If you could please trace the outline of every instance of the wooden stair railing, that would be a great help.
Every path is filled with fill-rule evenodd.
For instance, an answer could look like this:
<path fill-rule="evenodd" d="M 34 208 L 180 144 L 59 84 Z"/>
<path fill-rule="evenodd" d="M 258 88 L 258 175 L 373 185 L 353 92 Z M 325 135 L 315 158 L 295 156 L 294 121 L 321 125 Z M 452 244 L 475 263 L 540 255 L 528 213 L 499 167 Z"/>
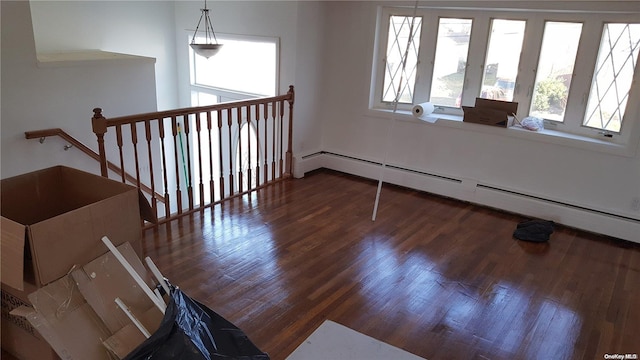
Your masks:
<path fill-rule="evenodd" d="M 51 129 L 47 129 L 25 132 L 25 139 L 43 139 L 49 137 L 57 136 L 63 139 L 82 152 L 100 163 L 100 158 L 99 154 L 60 128 L 53 128 Z M 151 188 L 143 183 L 139 184 L 139 188 L 150 195 L 153 194 L 156 199 L 161 202 L 165 201 L 164 197 L 161 194 L 152 192 Z M 116 165 L 110 162 L 106 163 L 108 169 L 117 173 L 121 173 L 122 169 Z M 136 178 L 129 173 L 125 173 L 125 179 L 131 183 L 136 183 Z"/>
<path fill-rule="evenodd" d="M 240 196 L 292 176 L 292 150 L 294 89 L 291 85 L 287 94 L 270 97 L 260 98 L 111 118 L 104 118 L 101 108 L 95 108 L 92 120 L 92 127 L 98 141 L 98 156 L 103 176 L 108 177 L 109 162 L 106 156 L 119 157 L 123 183 L 125 168 L 135 168 L 135 182 L 140 182 L 140 169 L 145 169 L 146 180 L 152 192 L 163 192 L 164 208 L 158 208 L 154 197 L 151 204 L 159 221 L 155 224 L 145 224 L 147 228 L 199 211 L 233 197 Z"/>

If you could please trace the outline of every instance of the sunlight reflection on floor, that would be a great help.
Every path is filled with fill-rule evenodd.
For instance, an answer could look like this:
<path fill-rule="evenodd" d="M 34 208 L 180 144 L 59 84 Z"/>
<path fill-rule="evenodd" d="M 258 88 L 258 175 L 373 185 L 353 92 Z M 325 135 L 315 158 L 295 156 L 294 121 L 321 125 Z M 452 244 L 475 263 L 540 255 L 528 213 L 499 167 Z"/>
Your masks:
<path fill-rule="evenodd" d="M 542 345 L 560 358 L 572 358 L 574 345 L 580 333 L 581 319 L 579 314 L 555 300 L 531 301 L 531 292 L 539 289 L 527 289 L 500 279 L 494 279 L 484 288 L 459 282 L 453 278 L 447 278 L 446 263 L 439 265 L 423 251 L 412 251 L 400 254 L 382 239 L 371 237 L 363 239 L 359 260 L 361 272 L 367 274 L 361 281 L 361 295 L 367 298 L 369 303 L 385 307 L 392 306 L 395 311 L 418 317 L 430 325 L 432 333 L 445 331 L 463 336 L 474 336 L 480 341 L 487 341 L 495 348 L 504 351 L 505 356 L 516 353 L 527 338 L 543 339 L 544 344 L 530 344 L 529 358 L 536 359 L 535 351 Z M 399 290 L 393 296 L 389 297 L 391 287 Z M 469 334 L 467 329 L 476 329 L 475 333 Z"/>

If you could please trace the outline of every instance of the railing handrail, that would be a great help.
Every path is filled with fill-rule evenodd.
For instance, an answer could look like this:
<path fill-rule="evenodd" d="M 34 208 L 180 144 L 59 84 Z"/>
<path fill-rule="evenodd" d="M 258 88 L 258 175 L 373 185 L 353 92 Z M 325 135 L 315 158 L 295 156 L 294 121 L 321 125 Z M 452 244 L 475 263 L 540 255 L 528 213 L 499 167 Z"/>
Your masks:
<path fill-rule="evenodd" d="M 49 129 L 45 129 L 25 132 L 25 139 L 38 139 L 57 136 L 65 140 L 85 154 L 97 161 L 100 162 L 100 158 L 99 154 L 60 128 L 53 128 Z M 163 202 L 165 201 L 164 197 L 158 193 L 153 194 L 151 189 L 146 185 L 141 183 L 140 188 L 160 201 Z M 120 173 L 122 169 L 110 161 L 107 161 L 107 165 L 109 169 L 115 172 Z M 136 178 L 129 173 L 125 173 L 126 180 L 136 184 Z"/>
<path fill-rule="evenodd" d="M 226 110 L 234 108 L 250 106 L 264 103 L 264 98 L 256 98 L 258 99 L 241 100 L 237 100 L 204 106 L 194 107 L 189 107 L 153 112 L 109 118 L 106 119 L 106 126 L 109 127 L 162 118 L 166 118 L 183 115 L 186 113 L 197 113 Z M 291 85 L 288 94 L 270 97 L 271 102 L 289 101 L 293 101 L 294 94 Z M 96 108 L 93 112 L 101 115 L 102 108 Z"/>

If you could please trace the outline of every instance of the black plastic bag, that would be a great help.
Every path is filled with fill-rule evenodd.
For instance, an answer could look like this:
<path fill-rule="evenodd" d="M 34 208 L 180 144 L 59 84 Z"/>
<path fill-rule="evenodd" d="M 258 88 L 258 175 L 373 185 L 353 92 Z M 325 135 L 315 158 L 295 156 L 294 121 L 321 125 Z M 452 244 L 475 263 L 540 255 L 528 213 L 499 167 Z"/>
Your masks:
<path fill-rule="evenodd" d="M 194 360 L 227 360 L 231 359 L 244 360 L 269 360 L 269 356 L 257 348 L 240 329 L 210 309 L 185 294 L 179 288 L 171 288 L 171 300 L 167 307 L 164 317 L 157 331 L 127 356 L 124 360 L 160 360 L 171 359 Z"/>

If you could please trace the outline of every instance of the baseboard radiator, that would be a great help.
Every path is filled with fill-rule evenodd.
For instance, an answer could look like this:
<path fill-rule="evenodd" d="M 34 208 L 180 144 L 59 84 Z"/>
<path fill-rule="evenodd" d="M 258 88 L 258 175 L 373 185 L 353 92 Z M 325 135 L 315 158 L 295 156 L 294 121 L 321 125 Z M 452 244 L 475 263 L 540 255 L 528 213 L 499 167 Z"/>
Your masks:
<path fill-rule="evenodd" d="M 511 189 L 507 189 L 491 184 L 483 184 L 471 179 L 457 178 L 404 167 L 391 164 L 386 164 L 384 173 L 383 182 L 432 193 L 438 195 L 518 214 L 527 217 L 551 220 L 566 226 L 634 242 L 640 243 L 640 218 L 613 213 L 547 198 L 543 196 L 528 194 Z M 295 165 L 299 171 L 297 176 L 303 176 L 304 172 L 325 168 L 375 180 L 379 180 L 382 163 L 331 152 L 322 151 L 299 158 Z"/>

